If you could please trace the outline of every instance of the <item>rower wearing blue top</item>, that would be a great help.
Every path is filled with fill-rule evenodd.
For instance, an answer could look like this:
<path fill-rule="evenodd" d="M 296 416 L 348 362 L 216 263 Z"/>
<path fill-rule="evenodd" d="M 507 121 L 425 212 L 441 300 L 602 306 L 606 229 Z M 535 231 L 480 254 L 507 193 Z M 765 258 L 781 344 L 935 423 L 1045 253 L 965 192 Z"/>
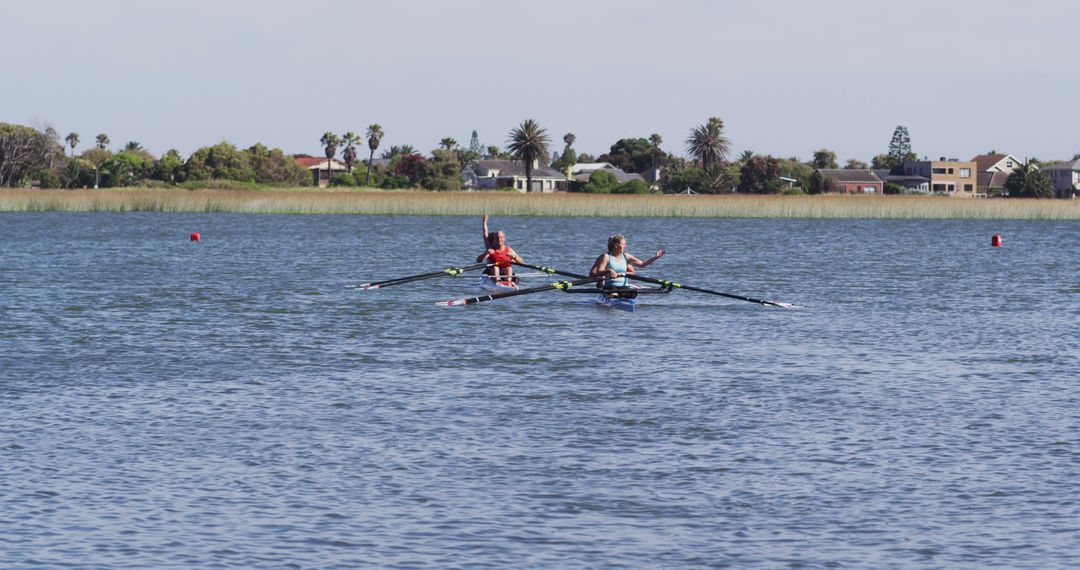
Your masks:
<path fill-rule="evenodd" d="M 598 257 L 590 271 L 590 276 L 607 275 L 601 287 L 606 288 L 628 286 L 626 275 L 634 273 L 634 267 L 647 267 L 664 255 L 665 251 L 661 249 L 652 257 L 643 261 L 630 254 L 626 250 L 627 241 L 620 233 L 609 238 L 607 246 L 607 252 Z"/>

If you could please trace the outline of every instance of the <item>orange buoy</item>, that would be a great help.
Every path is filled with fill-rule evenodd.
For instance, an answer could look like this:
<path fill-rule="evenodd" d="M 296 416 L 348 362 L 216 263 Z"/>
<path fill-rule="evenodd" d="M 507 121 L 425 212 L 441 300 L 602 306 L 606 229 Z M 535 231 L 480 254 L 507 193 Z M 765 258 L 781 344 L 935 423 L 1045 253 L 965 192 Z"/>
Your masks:
<path fill-rule="evenodd" d="M 201 235 L 197 232 L 192 232 L 190 236 L 190 241 L 195 242 L 197 242 L 201 240 Z"/>
<path fill-rule="evenodd" d="M 991 245 L 994 247 L 1002 247 L 1002 239 L 1000 235 L 1001 234 L 994 234 L 992 237 L 991 241 Z"/>

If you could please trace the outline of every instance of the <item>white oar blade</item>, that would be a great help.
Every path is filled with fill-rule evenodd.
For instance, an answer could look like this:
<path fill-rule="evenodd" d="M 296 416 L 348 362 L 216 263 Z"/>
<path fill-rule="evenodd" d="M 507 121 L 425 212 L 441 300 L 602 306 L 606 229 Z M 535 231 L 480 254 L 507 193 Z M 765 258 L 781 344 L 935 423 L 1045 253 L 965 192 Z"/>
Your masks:
<path fill-rule="evenodd" d="M 460 299 L 456 300 L 436 302 L 436 306 L 462 306 L 467 304 L 466 299 Z"/>

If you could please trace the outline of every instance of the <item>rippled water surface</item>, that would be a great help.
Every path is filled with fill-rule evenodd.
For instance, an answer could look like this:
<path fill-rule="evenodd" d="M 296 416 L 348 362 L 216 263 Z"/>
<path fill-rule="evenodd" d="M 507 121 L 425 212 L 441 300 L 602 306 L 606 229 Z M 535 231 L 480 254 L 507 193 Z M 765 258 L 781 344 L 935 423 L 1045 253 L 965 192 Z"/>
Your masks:
<path fill-rule="evenodd" d="M 583 273 L 611 233 L 626 233 L 630 251 L 643 258 L 662 246 L 670 253 L 645 273 L 750 297 L 796 302 L 805 308 L 784 310 L 683 291 L 644 299 L 635 315 L 594 306 L 583 297 L 552 292 L 465 307 L 436 307 L 433 302 L 474 294 L 472 277 L 449 278 L 361 293 L 345 285 L 467 264 L 481 249 L 478 218 L 113 214 L 0 214 L 0 567 L 222 568 L 801 567 L 1068 567 L 1080 557 L 1080 373 L 1076 320 L 1080 309 L 1080 223 L 988 222 L 505 218 L 492 221 L 527 260 Z M 1005 248 L 990 248 L 992 234 L 1002 234 Z"/>

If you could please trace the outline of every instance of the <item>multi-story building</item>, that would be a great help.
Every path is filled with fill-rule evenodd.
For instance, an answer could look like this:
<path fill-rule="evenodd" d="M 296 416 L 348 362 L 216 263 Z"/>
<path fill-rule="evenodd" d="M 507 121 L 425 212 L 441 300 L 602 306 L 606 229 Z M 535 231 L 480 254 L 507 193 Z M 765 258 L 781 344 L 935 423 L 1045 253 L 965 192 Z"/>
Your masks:
<path fill-rule="evenodd" d="M 1075 160 L 1067 162 L 1058 163 L 1047 166 L 1041 168 L 1042 172 L 1048 175 L 1053 182 L 1056 197 L 1061 198 L 1073 198 L 1080 194 L 1080 160 Z"/>
<path fill-rule="evenodd" d="M 976 193 L 981 196 L 988 196 L 994 191 L 1001 191 L 1009 175 L 1024 163 L 1009 154 L 989 154 L 976 156 L 971 160 L 977 164 L 976 174 L 977 180 Z"/>
<path fill-rule="evenodd" d="M 903 167 L 905 176 L 920 176 L 930 179 L 929 190 L 934 194 L 940 194 L 958 197 L 977 197 L 977 164 L 973 161 L 960 161 L 954 158 L 948 159 L 941 156 L 940 160 L 905 161 Z"/>

